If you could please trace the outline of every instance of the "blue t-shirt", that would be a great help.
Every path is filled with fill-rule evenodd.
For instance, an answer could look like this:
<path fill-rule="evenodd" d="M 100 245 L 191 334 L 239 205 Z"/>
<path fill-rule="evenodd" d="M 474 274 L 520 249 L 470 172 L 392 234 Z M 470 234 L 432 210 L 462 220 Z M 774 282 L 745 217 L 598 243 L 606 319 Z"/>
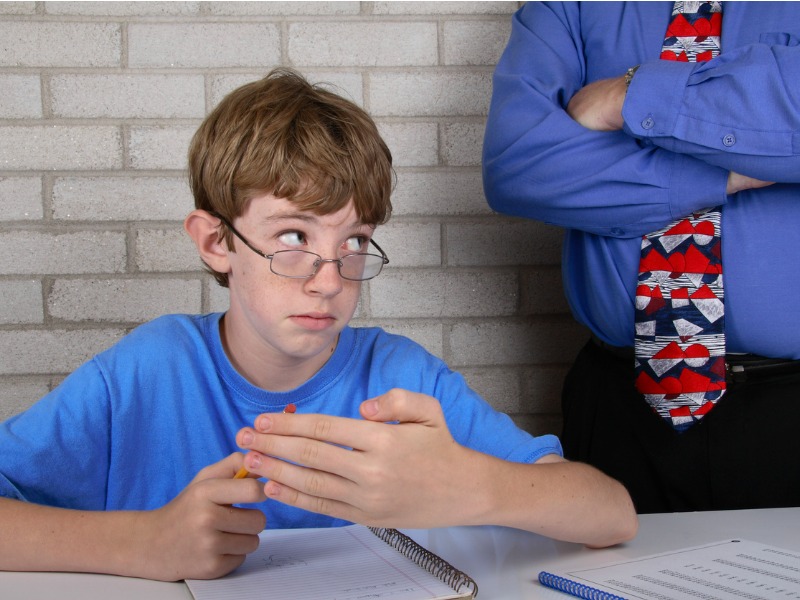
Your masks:
<path fill-rule="evenodd" d="M 360 403 L 396 387 L 435 396 L 441 402 L 449 429 L 458 443 L 513 462 L 533 462 L 548 454 L 562 454 L 559 440 L 551 434 L 535 438 L 516 427 L 508 416 L 496 411 L 469 388 L 461 376 L 413 341 L 375 328 L 345 328 L 330 359 L 309 381 L 289 392 L 269 392 L 252 385 L 233 368 L 223 349 L 219 332 L 220 313 L 200 316 L 178 315 L 163 316 L 134 330 L 114 346 L 86 363 L 31 409 L 0 424 L 0 495 L 42 504 L 85 510 L 139 510 L 159 508 L 177 496 L 201 469 L 238 450 L 234 438 L 241 426 L 252 425 L 257 414 L 280 411 L 292 402 L 300 413 L 321 413 L 357 418 Z M 346 524 L 342 521 L 269 500 L 257 506 L 267 515 L 267 528 L 318 527 Z"/>

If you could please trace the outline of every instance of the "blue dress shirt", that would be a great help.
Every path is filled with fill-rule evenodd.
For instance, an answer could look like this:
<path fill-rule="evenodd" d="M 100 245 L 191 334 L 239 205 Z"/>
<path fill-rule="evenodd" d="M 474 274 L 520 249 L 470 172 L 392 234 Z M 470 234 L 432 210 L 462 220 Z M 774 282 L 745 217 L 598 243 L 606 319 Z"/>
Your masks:
<path fill-rule="evenodd" d="M 484 189 L 490 205 L 497 211 L 551 223 L 567 229 L 563 251 L 563 274 L 566 293 L 575 317 L 606 342 L 619 346 L 633 346 L 633 310 L 641 236 L 693 211 L 723 205 L 722 231 L 728 351 L 800 359 L 800 134 L 800 2 L 724 2 L 721 56 L 707 63 L 680 63 L 658 59 L 673 2 L 626 2 L 546 3 L 528 2 L 514 15 L 511 38 L 495 72 L 493 94 L 484 144 Z M 623 108 L 624 130 L 611 132 L 590 131 L 571 119 L 564 109 L 572 96 L 585 85 L 596 80 L 618 76 L 639 63 Z M 777 184 L 726 196 L 726 186 L 729 170 Z"/>

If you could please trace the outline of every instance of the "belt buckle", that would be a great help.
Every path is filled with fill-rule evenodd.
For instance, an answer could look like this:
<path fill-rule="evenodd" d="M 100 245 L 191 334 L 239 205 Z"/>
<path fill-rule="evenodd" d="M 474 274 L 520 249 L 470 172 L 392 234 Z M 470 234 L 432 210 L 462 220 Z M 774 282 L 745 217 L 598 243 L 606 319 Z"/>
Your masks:
<path fill-rule="evenodd" d="M 746 371 L 744 366 L 740 364 L 732 365 L 726 361 L 725 366 L 726 372 L 731 381 L 738 383 L 746 382 L 747 376 Z"/>

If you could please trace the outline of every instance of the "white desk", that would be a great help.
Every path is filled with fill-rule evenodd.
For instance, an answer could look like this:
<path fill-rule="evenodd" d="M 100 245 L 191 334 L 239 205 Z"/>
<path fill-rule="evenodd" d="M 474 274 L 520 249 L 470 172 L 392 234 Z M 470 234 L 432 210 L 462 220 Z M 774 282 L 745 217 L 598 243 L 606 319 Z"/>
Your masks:
<path fill-rule="evenodd" d="M 783 509 L 641 515 L 639 533 L 634 540 L 626 544 L 599 550 L 591 550 L 575 544 L 555 541 L 521 531 L 493 527 L 469 529 L 465 528 L 412 532 L 415 539 L 473 577 L 479 585 L 479 600 L 516 600 L 537 599 L 566 600 L 570 596 L 542 587 L 536 579 L 541 570 L 562 570 L 572 567 L 590 567 L 736 537 L 760 542 L 800 552 L 800 508 Z"/>
<path fill-rule="evenodd" d="M 419 542 L 474 578 L 479 584 L 479 600 L 514 600 L 537 599 L 564 600 L 569 597 L 542 587 L 535 581 L 539 571 L 581 566 L 588 567 L 735 537 L 740 537 L 800 552 L 800 508 L 644 515 L 640 517 L 640 529 L 637 538 L 630 543 L 602 550 L 589 550 L 579 545 L 555 541 L 521 531 L 495 527 L 457 528 L 406 531 Z M 0 597 L 4 600 L 98 600 L 102 599 L 191 600 L 191 595 L 183 583 L 166 583 L 99 575 L 49 573 L 0 573 Z M 262 600 L 292 600 L 271 598 L 265 589 Z"/>

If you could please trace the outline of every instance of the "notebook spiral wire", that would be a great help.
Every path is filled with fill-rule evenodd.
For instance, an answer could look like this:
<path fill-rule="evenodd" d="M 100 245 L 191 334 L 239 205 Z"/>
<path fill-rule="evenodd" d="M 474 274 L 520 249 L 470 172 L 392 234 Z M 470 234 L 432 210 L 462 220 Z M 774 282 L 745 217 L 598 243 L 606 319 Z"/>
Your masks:
<path fill-rule="evenodd" d="M 395 529 L 386 528 L 368 527 L 374 534 L 402 554 L 451 587 L 459 593 L 464 589 L 470 590 L 473 598 L 477 597 L 478 591 L 477 583 L 467 575 L 437 555 L 427 550 L 408 536 Z"/>

